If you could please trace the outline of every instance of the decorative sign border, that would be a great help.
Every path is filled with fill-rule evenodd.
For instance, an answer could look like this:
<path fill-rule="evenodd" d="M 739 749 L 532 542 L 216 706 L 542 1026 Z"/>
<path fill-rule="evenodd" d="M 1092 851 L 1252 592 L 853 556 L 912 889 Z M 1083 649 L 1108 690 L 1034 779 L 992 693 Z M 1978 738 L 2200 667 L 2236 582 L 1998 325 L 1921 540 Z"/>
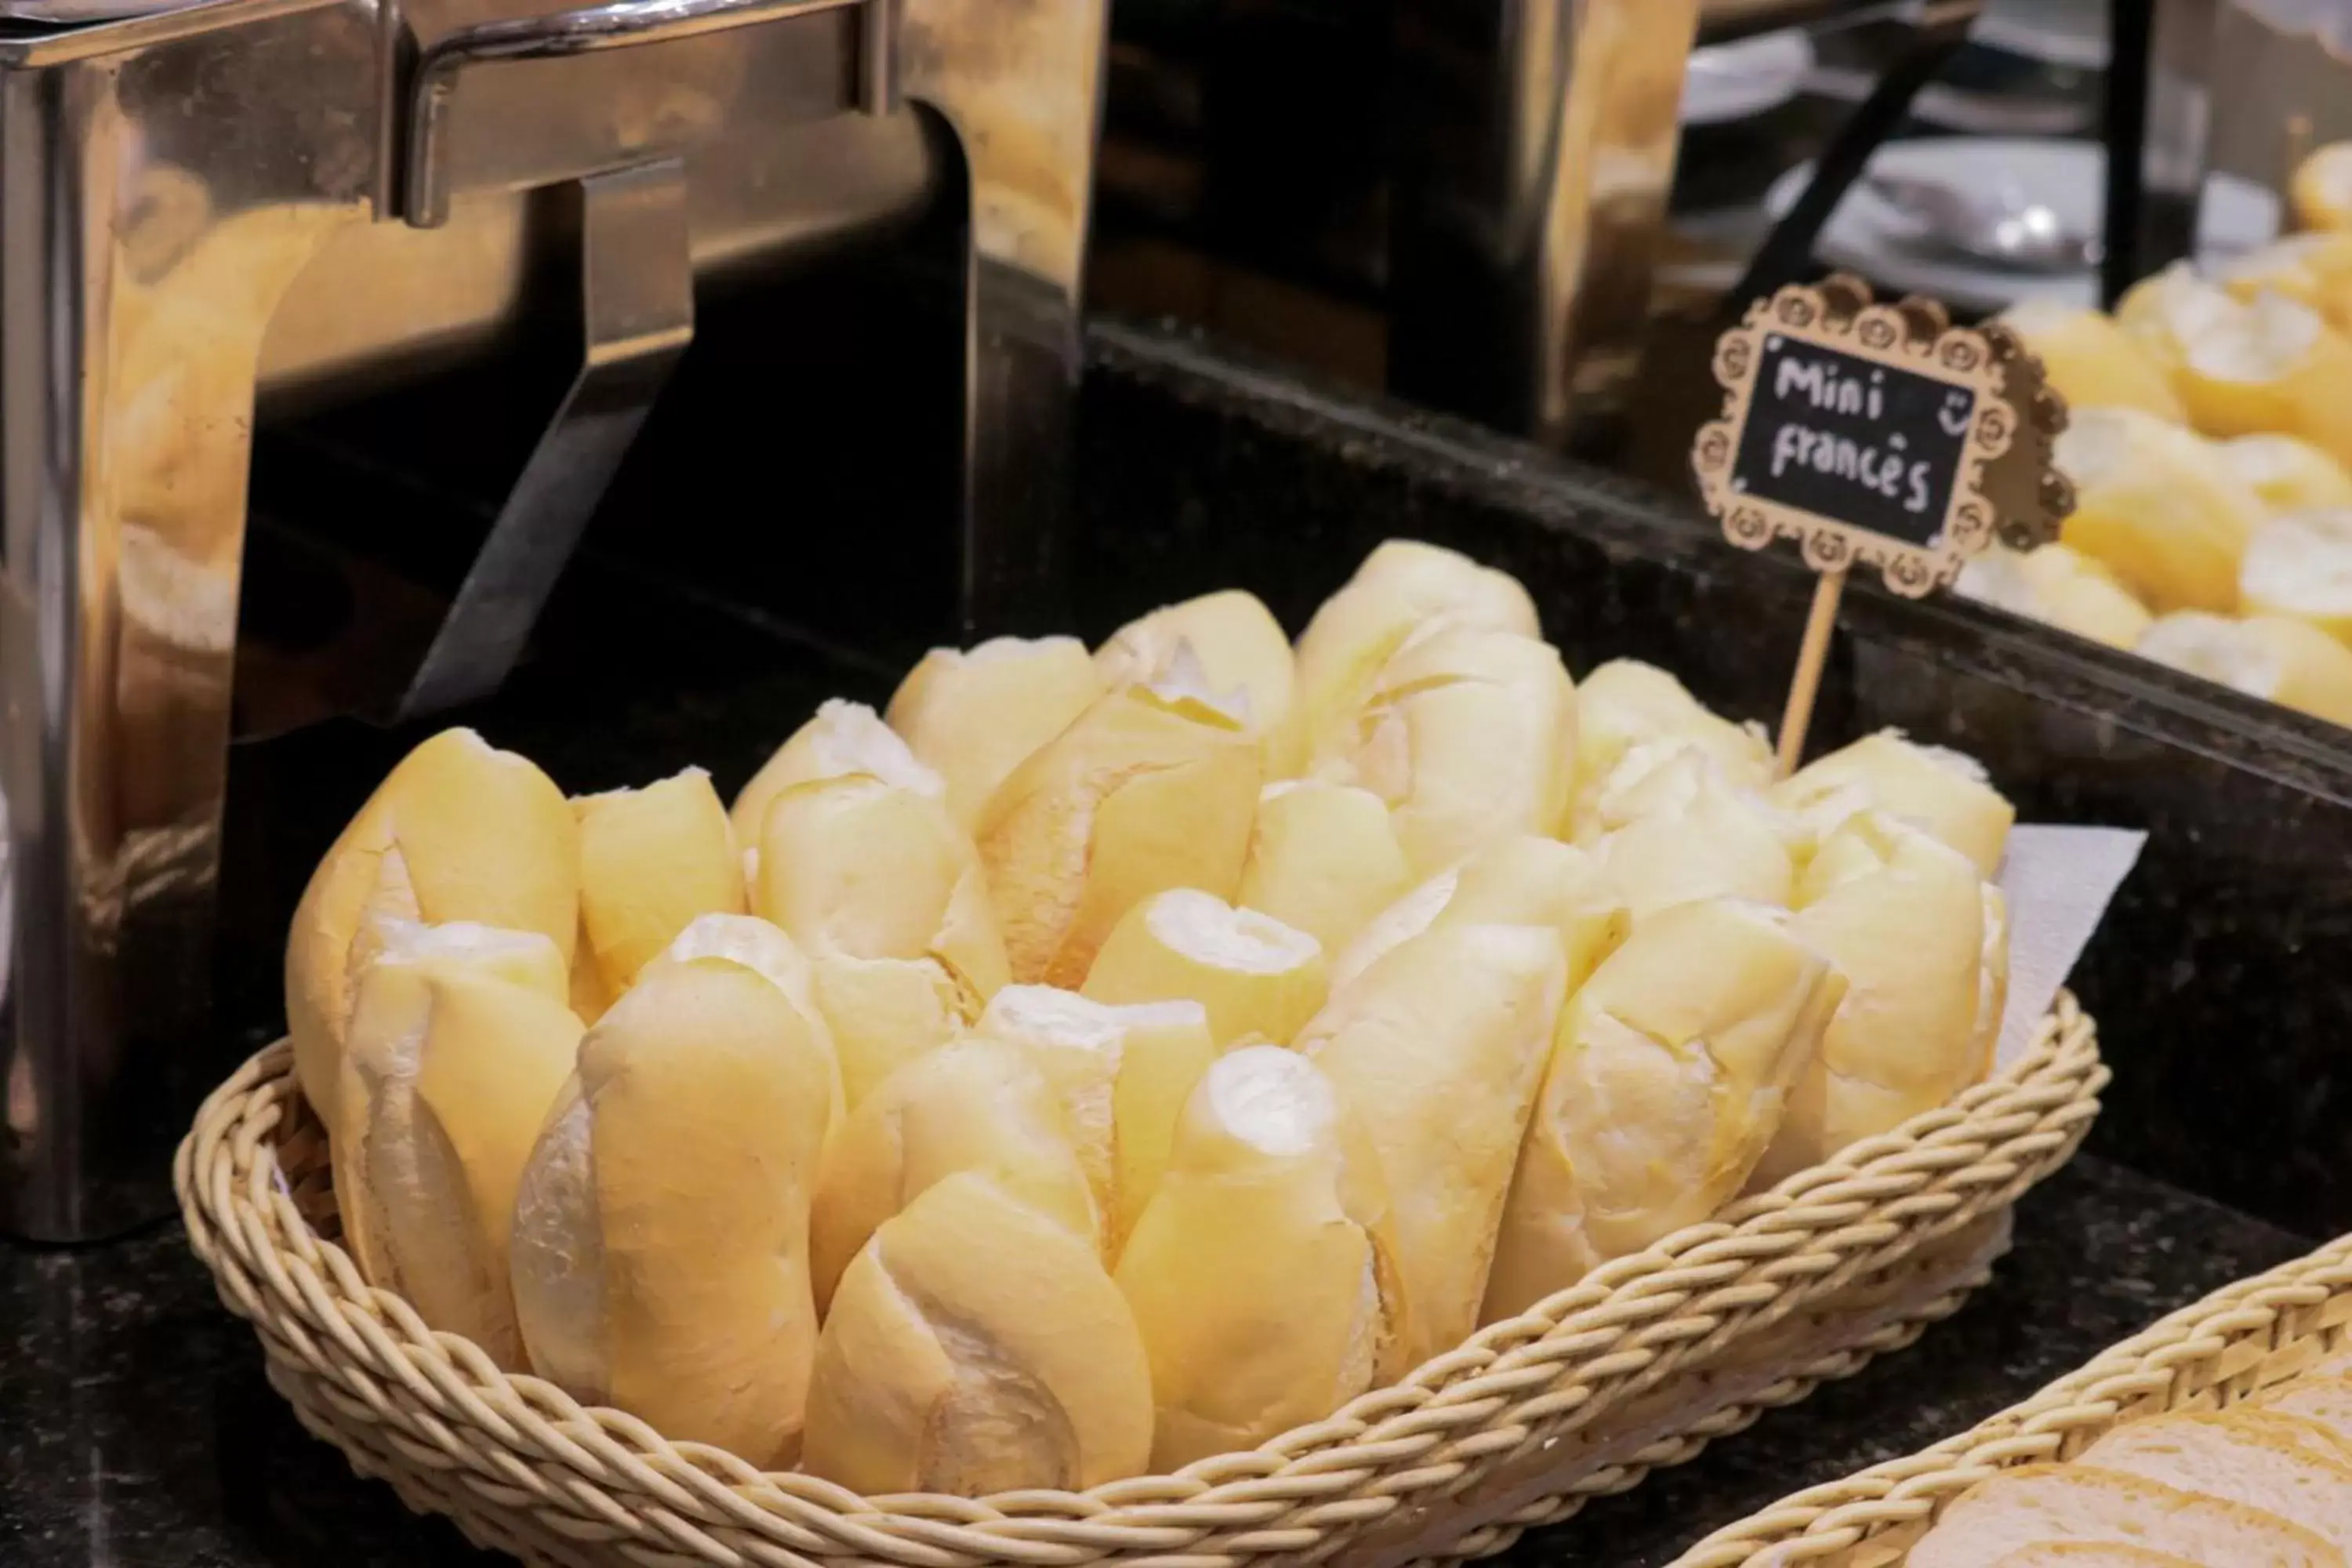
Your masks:
<path fill-rule="evenodd" d="M 1760 551 L 1780 538 L 1798 540 L 1808 565 L 1822 573 L 1875 565 L 1892 592 L 1917 598 L 1952 582 L 1968 558 L 1982 552 L 1994 539 L 2000 511 L 1986 489 L 1990 466 L 2010 451 L 2021 420 L 2006 396 L 2005 358 L 1981 331 L 1952 327 L 1941 306 L 1920 299 L 1878 305 L 1858 280 L 1837 277 L 1818 287 L 1790 286 L 1751 306 L 1742 324 L 1718 340 L 1712 370 L 1727 394 L 1722 416 L 1700 428 L 1692 458 L 1701 494 L 1734 545 Z M 1778 335 L 1969 389 L 1977 394 L 1977 411 L 1946 515 L 1931 546 L 1922 548 L 1863 527 L 1733 489 L 1730 485 L 1768 335 Z"/>

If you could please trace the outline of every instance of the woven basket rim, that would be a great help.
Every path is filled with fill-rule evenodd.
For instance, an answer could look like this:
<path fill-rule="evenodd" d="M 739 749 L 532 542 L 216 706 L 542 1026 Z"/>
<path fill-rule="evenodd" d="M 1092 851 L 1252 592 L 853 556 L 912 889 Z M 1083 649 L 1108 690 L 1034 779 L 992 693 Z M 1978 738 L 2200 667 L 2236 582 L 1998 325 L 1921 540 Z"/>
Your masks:
<path fill-rule="evenodd" d="M 1758 1568 L 1832 1561 L 1878 1535 L 1930 1523 L 1953 1499 L 2000 1469 L 2056 1459 L 2116 1425 L 2230 1394 L 2242 1395 L 2285 1380 L 2321 1357 L 2330 1333 L 2352 1322 L 2352 1234 L 2274 1268 L 2232 1282 L 2159 1320 L 2020 1402 L 1969 1428 L 1911 1454 L 1797 1493 L 1706 1537 L 1678 1559 L 1673 1568 Z"/>
<path fill-rule="evenodd" d="M 2090 1018 L 2063 992 L 2026 1052 L 1953 1100 L 1593 1275 L 1318 1421 L 1252 1450 L 1076 1492 L 1034 1489 L 972 1500 L 929 1494 L 866 1498 L 800 1471 L 763 1473 L 719 1449 L 666 1439 L 625 1412 L 582 1405 L 542 1379 L 502 1373 L 469 1341 L 428 1330 L 399 1296 L 367 1286 L 346 1252 L 304 1220 L 279 1152 L 299 1095 L 284 1040 L 257 1052 L 207 1099 L 174 1163 L 191 1246 L 212 1269 L 227 1307 L 256 1323 L 274 1361 L 288 1355 L 339 1389 L 358 1417 L 394 1425 L 411 1447 L 493 1476 L 528 1506 L 517 1468 L 560 1467 L 572 1501 L 610 1516 L 615 1484 L 668 1511 L 665 1561 L 801 1563 L 847 1556 L 927 1568 L 981 1563 L 1079 1563 L 1108 1555 L 1198 1557 L 1205 1535 L 1241 1553 L 1323 1553 L 1407 1505 L 1454 1495 L 1695 1363 L 1913 1249 L 2005 1205 L 2069 1157 L 2091 1121 L 2107 1078 Z M 697 1520 L 730 1535 L 778 1547 L 748 1557 L 707 1535 Z"/>

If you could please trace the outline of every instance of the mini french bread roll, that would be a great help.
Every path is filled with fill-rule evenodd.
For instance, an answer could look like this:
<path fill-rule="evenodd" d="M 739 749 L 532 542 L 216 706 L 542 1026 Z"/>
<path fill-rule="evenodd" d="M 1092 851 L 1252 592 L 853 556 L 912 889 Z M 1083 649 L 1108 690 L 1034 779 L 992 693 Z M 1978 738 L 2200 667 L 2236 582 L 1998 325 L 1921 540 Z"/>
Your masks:
<path fill-rule="evenodd" d="M 2118 300 L 2113 320 L 2177 385 L 2186 368 L 2189 342 L 2206 334 L 2217 323 L 2227 321 L 2243 307 L 2226 290 L 2200 275 L 2195 268 L 2183 261 L 2140 280 Z"/>
<path fill-rule="evenodd" d="M 2281 616 L 2306 622 L 2342 642 L 2352 641 L 2352 506 L 2336 510 L 2296 512 L 2275 518 L 2255 533 L 2241 566 L 2240 584 L 2242 610 L 2248 616 Z"/>
<path fill-rule="evenodd" d="M 2187 340 L 2187 356 L 2179 384 L 2198 429 L 2217 438 L 2279 430 L 2299 436 L 2345 462 L 2352 462 L 2352 406 L 2341 394 L 2352 382 L 2352 342 L 2316 310 L 2278 293 L 2264 293 Z"/>
<path fill-rule="evenodd" d="M 1556 650 L 1533 637 L 1472 626 L 1439 626 L 1410 641 L 1382 668 L 1352 721 L 1332 726 L 1313 761 L 1314 776 L 1369 788 L 1389 804 L 1400 844 L 1417 874 L 1431 876 L 1499 837 L 1556 832 L 1565 819 L 1573 785 L 1577 742 L 1576 693 Z"/>
<path fill-rule="evenodd" d="M 855 1110 L 828 1154 L 816 1191 L 811 1236 L 814 1290 L 819 1313 L 826 1312 L 844 1271 L 880 1226 L 940 1181 L 964 1170 L 984 1173 L 1007 1194 L 1056 1220 L 1092 1247 L 1102 1231 L 1095 1198 L 1055 1093 L 1028 1055 L 1013 1045 L 973 1037 L 945 1045 L 894 1072 Z"/>
<path fill-rule="evenodd" d="M 582 933 L 588 941 L 604 994 L 616 995 L 694 920 L 704 914 L 741 914 L 746 907 L 743 868 L 723 805 L 705 771 L 691 768 L 646 787 L 580 797 L 573 802 L 579 824 Z"/>
<path fill-rule="evenodd" d="M 2316 310 L 2340 331 L 2352 326 L 2352 234 L 2339 233 L 2293 234 L 2213 267 L 2214 279 L 2242 302 L 2251 302 L 2265 292 L 2278 293 Z"/>
<path fill-rule="evenodd" d="M 1412 889 L 1414 881 L 1386 804 L 1367 789 L 1317 781 L 1286 780 L 1264 786 L 1235 901 L 1314 936 L 1328 954 L 1338 954 L 1379 913 Z"/>
<path fill-rule="evenodd" d="M 2307 154 L 2291 177 L 2289 194 L 2298 222 L 2306 229 L 2326 232 L 2352 231 L 2352 142 L 2338 142 L 2324 145 Z"/>
<path fill-rule="evenodd" d="M 348 1245 L 371 1283 L 404 1296 L 430 1327 L 469 1337 L 507 1371 L 523 1368 L 508 1271 L 509 1237 L 519 1183 L 541 1126 L 572 1068 L 583 1027 L 567 1005 L 561 956 L 545 936 L 455 924 L 399 930 L 358 981 L 338 1098 L 341 1119 L 330 1140 Z"/>
<path fill-rule="evenodd" d="M 730 824 L 740 849 L 757 851 L 768 810 L 777 795 L 799 784 L 862 773 L 922 794 L 944 798 L 947 787 L 941 775 L 918 759 L 903 738 L 865 704 L 828 699 L 814 715 L 785 742 L 739 794 L 730 812 Z"/>
<path fill-rule="evenodd" d="M 572 806 L 553 783 L 526 758 L 493 749 L 473 731 L 445 731 L 417 746 L 385 778 L 319 864 L 294 914 L 285 959 L 286 1005 L 297 1069 L 305 1095 L 330 1128 L 339 1124 L 336 1105 L 342 1044 L 356 979 L 382 943 L 376 923 L 384 917 L 427 923 L 474 922 L 503 930 L 536 931 L 551 940 L 568 967 L 579 931 L 579 837 Z"/>
<path fill-rule="evenodd" d="M 1714 899 L 1668 909 L 1642 924 L 1570 1000 L 1560 1017 L 1503 1217 L 1480 1321 L 1516 1316 L 1607 1260 L 1638 1252 L 1708 1216 L 1738 1194 L 1773 1139 L 1790 1090 L 1812 1059 L 1826 1023 L 1847 992 L 1843 979 L 1796 933 L 1786 912 L 1738 900 Z"/>
<path fill-rule="evenodd" d="M 2214 446 L 2189 431 L 2128 409 L 2084 409 L 2075 414 L 2056 445 L 2056 463 L 2076 487 L 2076 508 L 2063 522 L 2062 542 L 2103 564 L 2154 612 L 2189 608 L 2226 611 L 2235 606 L 2238 566 L 2249 541 L 2268 512 Z"/>
<path fill-rule="evenodd" d="M 2272 616 L 2252 616 L 2242 620 L 2184 611 L 2158 619 L 2137 647 L 2145 658 L 2341 725 L 2352 726 L 2352 650 L 2307 621 Z"/>
<path fill-rule="evenodd" d="M 2240 437 L 2221 444 L 2221 453 L 2231 470 L 2273 513 L 2291 513 L 2315 510 L 2352 508 L 2352 469 L 2327 452 L 2297 437 L 2273 432 Z"/>
<path fill-rule="evenodd" d="M 960 1034 L 1010 976 L 977 851 L 937 797 L 861 774 L 798 784 L 774 796 L 763 826 L 753 902 L 757 912 L 783 930 L 810 959 L 814 998 L 830 1028 L 852 1109 L 899 1065 Z"/>
<path fill-rule="evenodd" d="M 1557 931 L 1563 947 L 1565 989 L 1571 994 L 1629 933 L 1632 917 L 1616 896 L 1603 866 L 1591 855 L 1558 840 L 1531 836 L 1497 841 L 1454 868 L 1428 880 L 1381 912 L 1342 953 L 1332 968 L 1333 989 L 1349 984 L 1386 954 L 1437 923 L 1536 926 Z"/>
<path fill-rule="evenodd" d="M 1439 923 L 1391 951 L 1340 991 L 1302 1034 L 1297 1047 L 1322 1069 L 1366 1128 L 1379 1154 L 1394 1205 L 1399 1278 L 1406 1305 L 1404 1362 L 1413 1365 L 1465 1339 L 1477 1323 L 1505 1200 L 1565 991 L 1565 962 L 1557 932 L 1538 927 Z"/>
<path fill-rule="evenodd" d="M 580 1043 L 577 1062 L 533 1150 L 517 1197 L 511 1250 L 514 1299 L 531 1369 L 586 1403 L 610 1404 L 645 1419 L 670 1438 L 712 1443 L 762 1468 L 788 1466 L 797 1456 L 817 1329 L 808 1254 L 810 1204 L 832 1110 L 835 1070 L 816 1023 L 763 973 L 725 958 L 657 960 Z"/>
<path fill-rule="evenodd" d="M 1753 790 L 1734 787 L 1706 752 L 1685 748 L 1639 775 L 1628 787 L 1603 794 L 1595 813 L 1598 826 L 1620 823 L 1592 846 L 1613 897 L 1637 923 L 1664 910 L 1701 899 L 1735 898 L 1777 907 L 1790 903 L 1801 826 Z M 1644 761 L 1639 748 L 1619 765 L 1622 772 Z"/>
<path fill-rule="evenodd" d="M 948 810 L 960 827 L 971 833 L 993 791 L 1024 759 L 1054 738 L 1102 694 L 1104 683 L 1083 643 L 1066 636 L 1032 639 L 999 637 L 967 650 L 934 648 L 908 673 L 887 706 L 887 722 L 906 740 L 909 752 L 943 779 Z"/>
<path fill-rule="evenodd" d="M 1150 1364 L 1156 1418 L 1150 1466 L 1162 1473 L 1214 1454 L 1250 1449 L 1295 1426 L 1324 1418 L 1366 1390 L 1392 1382 L 1405 1371 L 1402 1293 L 1395 1268 L 1386 1184 L 1370 1139 L 1321 1072 L 1303 1056 L 1274 1046 L 1249 1046 L 1219 1058 L 1183 1110 L 1168 1170 L 1122 1255 L 1115 1279 L 1134 1313 Z"/>
<path fill-rule="evenodd" d="M 1115 1262 L 1132 1226 L 1159 1184 L 1182 1107 L 1217 1054 L 1205 1008 L 1192 999 L 1113 1005 L 1051 987 L 1013 985 L 997 994 L 975 1028 L 977 1036 L 1013 1046 L 1036 1068 L 1055 1094 L 1103 1221 L 1102 1256 Z"/>
<path fill-rule="evenodd" d="M 1226 590 L 1161 607 L 1127 625 L 1105 642 L 1095 657 L 1097 668 L 1106 688 L 1165 679 L 1173 668 L 1181 648 L 1190 647 L 1210 690 L 1220 693 L 1240 690 L 1246 700 L 1248 722 L 1263 737 L 1279 737 L 1286 733 L 1294 696 L 1295 661 L 1290 641 L 1273 615 L 1256 596 L 1243 590 Z"/>
<path fill-rule="evenodd" d="M 1617 658 L 1593 668 L 1578 687 L 1580 797 L 1575 813 L 1580 825 L 1590 811 L 1590 799 L 1607 784 L 1630 751 L 1641 746 L 1695 746 L 1711 756 L 1735 787 L 1761 787 L 1772 781 L 1774 758 L 1761 730 L 1732 723 L 1705 708 L 1672 673 L 1637 660 Z"/>
<path fill-rule="evenodd" d="M 2152 621 L 2152 615 L 2105 565 L 2061 542 L 2053 542 L 2022 553 L 1996 545 L 1966 563 L 1956 586 L 1962 595 L 2113 647 L 2131 649 Z"/>
<path fill-rule="evenodd" d="M 1110 1005 L 1193 999 L 1204 1007 L 1213 1045 L 1222 1049 L 1246 1035 L 1286 1046 L 1325 1002 L 1328 989 L 1328 966 L 1317 939 L 1255 910 L 1236 909 L 1209 892 L 1177 888 L 1156 895 L 1131 909 L 1112 931 L 1097 954 L 1080 994 Z"/>
<path fill-rule="evenodd" d="M 2064 398 L 2069 408 L 2128 407 L 2181 425 L 2188 416 L 2165 367 L 2151 357 L 2139 341 L 2102 311 L 2045 300 L 2028 300 L 2010 309 L 1998 319 L 2013 330 L 2042 362 L 2048 384 Z"/>
<path fill-rule="evenodd" d="M 1539 621 L 1532 601 L 1517 580 L 1450 550 L 1400 539 L 1384 542 L 1370 552 L 1351 579 L 1320 606 L 1297 644 L 1295 692 L 1288 753 L 1276 769 L 1281 777 L 1296 773 L 1326 747 L 1329 731 L 1350 727 L 1381 670 L 1410 637 L 1433 621 L 1540 637 Z"/>
<path fill-rule="evenodd" d="M 1176 681 L 1126 687 L 1101 699 L 1005 780 L 982 816 L 977 841 L 1013 980 L 1069 987 L 1081 984 L 1104 938 L 1129 909 L 1167 888 L 1193 887 L 1229 899 L 1237 889 L 1263 775 L 1260 746 L 1239 717 L 1207 695 Z"/>
<path fill-rule="evenodd" d="M 1846 984 L 1844 997 L 1790 1094 L 1778 1136 L 1755 1175 L 1759 1188 L 1830 1159 L 1859 1139 L 1891 1131 L 1911 1117 L 1943 1104 L 1989 1069 L 1992 1031 L 1979 1028 L 1979 1012 L 1987 1002 L 1988 910 L 1978 868 L 1966 856 L 1910 824 L 1881 811 L 1851 816 L 1824 842 L 1805 874 L 1795 934 L 1828 957 Z"/>
<path fill-rule="evenodd" d="M 2014 807 L 1992 787 L 1982 766 L 1961 752 L 1913 743 L 1897 730 L 1882 731 L 1814 761 L 1773 788 L 1769 797 L 1779 807 L 1801 818 L 1817 837 L 1825 838 L 1855 812 L 1874 807 L 1916 824 L 1972 860 L 1981 877 L 1990 880 L 1999 871 L 2015 815 Z"/>
<path fill-rule="evenodd" d="M 818 999 L 812 961 L 781 928 L 757 916 L 709 915 L 695 920 L 639 976 L 665 967 L 716 961 L 744 968 L 772 985 L 803 1023 L 807 1035 L 819 1045 L 830 1064 L 828 1130 L 837 1130 L 846 1119 L 846 1098 L 836 1047 Z"/>
<path fill-rule="evenodd" d="M 1087 1241 L 975 1171 L 943 1179 L 883 1225 L 845 1273 L 816 1346 L 803 1468 L 866 1496 L 923 1491 L 977 1498 L 1015 1489 L 1088 1488 L 1142 1472 L 1150 1458 L 1153 1421 L 1150 1368 L 1132 1312 Z"/>

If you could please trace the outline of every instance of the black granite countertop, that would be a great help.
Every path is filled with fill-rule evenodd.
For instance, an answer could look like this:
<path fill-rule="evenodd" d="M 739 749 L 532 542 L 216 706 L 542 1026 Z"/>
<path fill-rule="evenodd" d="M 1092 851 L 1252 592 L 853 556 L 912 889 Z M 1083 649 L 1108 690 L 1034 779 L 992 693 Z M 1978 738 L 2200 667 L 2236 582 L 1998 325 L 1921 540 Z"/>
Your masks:
<path fill-rule="evenodd" d="M 336 1450 L 307 1436 L 265 1382 L 258 1342 L 220 1305 L 176 1222 L 119 1242 L 71 1251 L 0 1246 L 0 1563 L 13 1568 L 450 1568 L 499 1561 L 469 1550 L 449 1526 L 409 1515 L 383 1484 L 356 1479 Z M 2116 1166 L 2084 1158 L 2028 1197 L 2020 1211 L 2015 1247 L 1984 1292 L 1920 1342 L 1621 1497 L 1599 1501 L 1564 1527 L 1526 1538 L 1510 1562 L 1616 1568 L 1661 1564 L 1705 1533 L 1798 1489 L 1918 1447 L 2000 1409 L 2165 1313 L 2233 1279 L 2301 1255 L 2312 1243 Z"/>

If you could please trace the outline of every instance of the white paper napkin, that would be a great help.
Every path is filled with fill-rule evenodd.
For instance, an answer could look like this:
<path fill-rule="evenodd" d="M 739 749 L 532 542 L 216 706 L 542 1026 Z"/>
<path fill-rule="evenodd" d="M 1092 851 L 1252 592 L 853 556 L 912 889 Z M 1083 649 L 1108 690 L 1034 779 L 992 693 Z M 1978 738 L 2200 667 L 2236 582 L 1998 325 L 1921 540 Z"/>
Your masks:
<path fill-rule="evenodd" d="M 1997 1062 L 2004 1066 L 2023 1053 L 2143 848 L 2147 836 L 2141 831 L 2102 827 L 2019 826 L 2012 830 L 1999 882 L 2008 901 L 2011 927 L 2011 977 Z"/>

